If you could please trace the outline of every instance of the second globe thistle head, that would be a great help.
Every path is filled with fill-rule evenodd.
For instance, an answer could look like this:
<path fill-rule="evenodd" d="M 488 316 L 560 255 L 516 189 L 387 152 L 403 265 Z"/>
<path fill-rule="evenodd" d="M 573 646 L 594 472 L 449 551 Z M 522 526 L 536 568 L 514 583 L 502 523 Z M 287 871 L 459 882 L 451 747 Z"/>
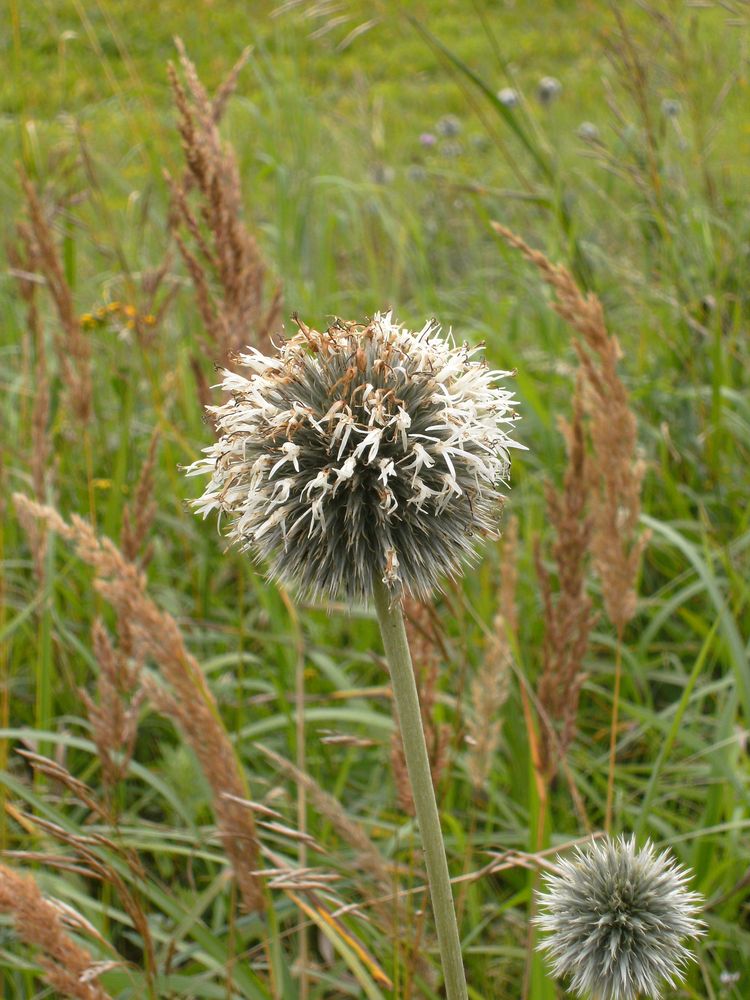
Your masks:
<path fill-rule="evenodd" d="M 509 466 L 510 426 L 517 419 L 513 394 L 500 383 L 511 373 L 492 371 L 465 345 L 455 346 L 432 321 L 415 334 L 395 323 L 388 312 L 363 325 L 338 321 L 322 334 L 298 322 L 299 332 L 281 345 L 274 357 L 252 350 L 238 359 L 250 374 L 224 373 L 223 387 L 232 399 L 212 409 L 220 437 L 189 470 L 189 474 L 210 473 L 210 483 L 194 506 L 205 515 L 215 509 L 228 516 L 231 537 L 269 565 L 270 575 L 311 595 L 367 600 L 377 579 L 386 583 L 397 597 L 403 590 L 426 597 L 445 575 L 453 576 L 473 553 L 476 534 L 493 534 Z"/>
<path fill-rule="evenodd" d="M 661 998 L 663 983 L 673 985 L 682 979 L 684 967 L 691 956 L 684 942 L 703 934 L 703 924 L 697 917 L 701 897 L 685 888 L 690 873 L 677 865 L 668 852 L 658 853 L 650 842 L 638 851 L 634 837 L 622 837 L 593 843 L 577 849 L 572 857 L 559 860 L 559 874 L 545 876 L 547 891 L 539 896 L 540 914 L 535 921 L 546 934 L 539 947 L 550 956 L 554 975 L 569 976 L 573 990 L 580 996 L 597 1000 L 641 1000 Z"/>

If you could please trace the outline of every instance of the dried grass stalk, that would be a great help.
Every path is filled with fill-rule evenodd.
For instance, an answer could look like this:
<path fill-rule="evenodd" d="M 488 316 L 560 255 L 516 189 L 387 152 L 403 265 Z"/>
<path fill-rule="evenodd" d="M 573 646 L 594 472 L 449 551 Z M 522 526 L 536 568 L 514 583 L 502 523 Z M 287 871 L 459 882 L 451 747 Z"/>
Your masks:
<path fill-rule="evenodd" d="M 556 774 L 562 758 L 575 737 L 580 690 L 585 679 L 583 663 L 595 617 L 585 587 L 592 522 L 589 512 L 589 474 L 584 435 L 580 380 L 574 398 L 572 423 L 560 422 L 565 440 L 568 460 L 562 489 L 558 491 L 549 483 L 546 488 L 548 516 L 556 535 L 552 550 L 559 591 L 554 594 L 550 575 L 543 563 L 540 549 L 537 544 L 535 556 L 543 603 L 545 628 L 542 656 L 542 672 L 536 687 L 542 723 L 540 746 L 541 768 L 546 781 L 550 781 Z"/>
<path fill-rule="evenodd" d="M 149 690 L 177 724 L 197 756 L 213 794 L 213 803 L 220 834 L 239 886 L 244 904 L 250 910 L 261 910 L 263 906 L 262 886 L 253 873 L 258 866 L 258 843 L 252 814 L 234 800 L 250 797 L 246 780 L 219 714 L 218 708 L 198 662 L 187 650 L 179 628 L 173 617 L 160 609 L 147 594 L 145 578 L 139 567 L 126 559 L 110 539 L 99 539 L 86 521 L 74 516 L 69 524 L 52 508 L 38 504 L 17 493 L 14 500 L 18 509 L 46 521 L 50 528 L 75 545 L 78 555 L 95 569 L 95 587 L 112 605 L 121 621 L 128 621 L 133 655 L 137 660 L 156 662 L 171 690 L 161 689 L 151 683 Z"/>
<path fill-rule="evenodd" d="M 151 529 L 156 512 L 156 503 L 153 496 L 154 486 L 154 474 L 159 437 L 159 433 L 156 428 L 152 434 L 146 459 L 141 470 L 132 501 L 124 507 L 120 538 L 120 548 L 124 557 L 131 562 L 137 562 L 143 567 L 147 566 L 152 556 L 151 546 L 145 546 L 146 539 Z"/>
<path fill-rule="evenodd" d="M 62 763 L 32 751 L 19 749 L 15 752 L 30 764 L 36 773 L 43 774 L 52 782 L 67 789 L 77 799 L 98 818 L 106 821 L 107 817 L 106 813 L 98 803 L 92 790 L 86 783 L 73 776 Z"/>
<path fill-rule="evenodd" d="M 168 73 L 178 114 L 178 122 L 186 163 L 185 175 L 179 180 L 167 176 L 172 196 L 171 229 L 191 278 L 206 333 L 204 344 L 207 354 L 222 365 L 229 365 L 234 354 L 251 343 L 262 348 L 279 323 L 281 314 L 281 295 L 279 286 L 267 301 L 265 291 L 267 268 L 258 244 L 243 221 L 243 208 L 238 166 L 233 150 L 220 139 L 218 122 L 235 87 L 238 75 L 250 54 L 247 49 L 211 101 L 179 38 L 177 42 L 182 79 L 173 65 L 169 64 Z M 199 389 L 205 394 L 207 387 L 199 376 Z M 197 198 L 191 199 L 190 192 L 197 190 Z"/>
<path fill-rule="evenodd" d="M 438 634 L 429 607 L 414 598 L 406 598 L 404 604 L 407 634 L 419 697 L 421 714 L 433 784 L 437 789 L 447 763 L 450 738 L 450 726 L 435 722 L 435 705 L 437 696 L 441 653 Z M 409 815 L 414 815 L 415 811 L 396 709 L 394 701 L 393 708 L 394 727 L 391 745 L 391 760 L 400 808 Z"/>
<path fill-rule="evenodd" d="M 601 582 L 606 613 L 620 635 L 635 613 L 637 604 L 636 581 L 642 553 L 648 540 L 648 533 L 639 530 L 641 487 L 646 465 L 637 455 L 637 426 L 626 389 L 616 369 L 622 354 L 617 338 L 607 332 L 600 300 L 592 293 L 582 295 L 568 269 L 553 264 L 541 253 L 530 248 L 520 237 L 501 225 L 493 223 L 494 229 L 536 266 L 545 282 L 554 290 L 553 308 L 579 334 L 574 343 L 583 376 L 583 407 L 588 420 L 588 429 L 593 447 L 590 470 L 592 486 L 591 508 L 593 523 L 590 548 L 596 570 Z"/>
<path fill-rule="evenodd" d="M 59 324 L 54 333 L 54 341 L 69 408 L 80 424 L 86 427 L 91 417 L 93 395 L 91 361 L 91 345 L 84 333 L 76 313 L 72 291 L 66 279 L 56 244 L 51 224 L 45 212 L 37 190 L 28 177 L 22 173 L 21 180 L 26 201 L 28 220 L 17 225 L 18 231 L 34 264 L 34 272 L 42 276 L 54 304 Z"/>
<path fill-rule="evenodd" d="M 84 690 L 79 691 L 92 727 L 92 738 L 97 748 L 102 767 L 102 775 L 105 786 L 110 792 L 126 773 L 133 755 L 137 733 L 139 713 L 146 693 L 138 684 L 141 664 L 133 661 L 122 648 L 116 649 L 101 620 L 96 620 L 92 628 L 93 650 L 99 666 L 96 701 Z"/>
<path fill-rule="evenodd" d="M 518 626 L 516 597 L 517 569 L 518 520 L 514 516 L 509 522 L 500 546 L 501 574 L 499 609 L 493 621 L 493 630 L 489 638 L 482 662 L 470 685 L 470 699 L 472 710 L 467 725 L 468 748 L 467 763 L 470 779 L 475 790 L 479 792 L 485 789 L 501 737 L 502 725 L 501 712 L 510 692 L 513 658 L 511 638 L 516 635 Z"/>
<path fill-rule="evenodd" d="M 407 916 L 395 882 L 393 871 L 363 827 L 349 815 L 339 801 L 319 786 L 313 777 L 265 746 L 258 744 L 257 748 L 271 761 L 278 770 L 298 786 L 304 788 L 313 807 L 330 822 L 335 831 L 355 852 L 355 870 L 359 881 L 363 874 L 375 883 L 380 894 L 370 901 L 378 913 L 379 917 L 393 938 L 402 933 L 407 923 Z"/>
<path fill-rule="evenodd" d="M 37 828 L 58 842 L 70 848 L 83 865 L 87 877 L 98 879 L 112 887 L 142 941 L 145 958 L 144 969 L 150 981 L 156 968 L 154 944 L 148 920 L 143 908 L 139 894 L 133 890 L 109 858 L 114 854 L 129 867 L 135 885 L 146 880 L 147 875 L 136 852 L 124 845 L 119 837 L 115 840 L 84 825 L 85 833 L 67 829 L 59 824 L 17 810 L 20 821 L 27 820 L 29 827 Z M 76 800 L 85 806 L 95 819 L 114 827 L 116 821 L 108 807 L 99 802 L 93 789 L 74 776 L 60 763 L 35 753 L 18 751 L 38 774 L 42 774 L 55 784 L 68 790 Z M 42 855 L 40 860 L 55 867 L 61 867 L 55 860 L 55 856 Z"/>
<path fill-rule="evenodd" d="M 22 223 L 17 226 L 17 239 L 7 247 L 9 261 L 19 294 L 25 305 L 28 337 L 33 347 L 33 361 L 30 457 L 32 488 L 36 499 L 43 503 L 47 497 L 52 441 L 49 429 L 50 407 L 50 386 L 46 348 L 37 299 L 40 284 L 35 275 L 42 270 L 36 253 L 36 245 L 28 225 Z M 47 543 L 45 527 L 37 522 L 30 522 L 24 525 L 34 561 L 35 573 L 41 588 L 44 584 Z"/>
<path fill-rule="evenodd" d="M 99 666 L 96 701 L 83 689 L 80 694 L 92 727 L 92 737 L 96 745 L 101 763 L 104 785 L 110 793 L 127 772 L 135 748 L 140 710 L 145 698 L 145 690 L 141 682 L 143 659 L 135 655 L 131 623 L 128 618 L 117 614 L 118 645 L 114 644 L 101 621 L 95 621 L 92 630 L 92 645 Z M 155 429 L 131 502 L 124 508 L 120 539 L 120 552 L 129 563 L 145 567 L 151 559 L 151 547 L 145 543 L 157 509 L 153 498 L 154 472 L 159 435 Z"/>
<path fill-rule="evenodd" d="M 265 746 L 259 744 L 257 748 L 269 759 L 278 770 L 297 785 L 304 787 L 314 808 L 329 821 L 340 837 L 355 850 L 357 867 L 372 878 L 384 892 L 389 892 L 392 888 L 392 875 L 387 864 L 382 855 L 360 824 L 351 818 L 338 800 L 321 788 L 312 776 L 296 767 L 294 764 Z"/>
<path fill-rule="evenodd" d="M 37 960 L 49 985 L 54 989 L 76 1000 L 110 1000 L 109 995 L 95 982 L 98 972 L 105 968 L 94 963 L 91 954 L 64 930 L 63 912 L 70 921 L 71 912 L 69 907 L 62 908 L 45 899 L 33 878 L 22 875 L 0 864 L 0 911 L 12 916 L 17 934 L 28 945 L 39 949 L 41 953 Z M 82 917 L 75 921 L 81 927 L 85 924 Z"/>

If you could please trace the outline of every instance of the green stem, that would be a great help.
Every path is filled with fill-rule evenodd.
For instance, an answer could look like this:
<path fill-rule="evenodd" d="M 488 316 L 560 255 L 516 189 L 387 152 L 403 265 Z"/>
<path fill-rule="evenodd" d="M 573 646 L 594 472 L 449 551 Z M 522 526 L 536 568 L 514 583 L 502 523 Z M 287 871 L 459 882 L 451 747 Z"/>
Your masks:
<path fill-rule="evenodd" d="M 468 996 L 450 879 L 424 734 L 418 696 L 401 608 L 397 604 L 391 605 L 391 596 L 385 586 L 378 581 L 374 588 L 374 598 L 390 673 L 412 793 L 423 844 L 429 885 L 448 1000 L 467 1000 Z"/>

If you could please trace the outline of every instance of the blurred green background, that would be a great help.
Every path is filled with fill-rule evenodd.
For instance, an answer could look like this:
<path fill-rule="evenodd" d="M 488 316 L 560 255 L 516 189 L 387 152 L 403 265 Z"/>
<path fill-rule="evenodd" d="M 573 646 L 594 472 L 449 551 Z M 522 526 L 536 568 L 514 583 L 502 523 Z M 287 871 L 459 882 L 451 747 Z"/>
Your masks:
<path fill-rule="evenodd" d="M 487 790 L 477 797 L 467 778 L 463 715 L 475 711 L 466 694 L 485 654 L 498 599 L 499 552 L 491 547 L 475 572 L 437 603 L 447 642 L 435 717 L 452 727 L 452 751 L 440 798 L 455 871 L 478 870 L 490 850 L 557 846 L 586 832 L 564 782 L 554 785 L 540 846 L 536 791 L 519 690 L 539 677 L 544 621 L 533 565 L 534 544 L 550 542 L 543 483 L 561 484 L 566 460 L 557 418 L 569 418 L 576 363 L 570 333 L 552 311 L 537 274 L 491 232 L 493 218 L 516 230 L 600 297 L 622 349 L 621 373 L 638 419 L 640 450 L 647 463 L 642 506 L 653 537 L 643 562 L 639 611 L 625 638 L 615 830 L 647 833 L 691 867 L 708 902 L 709 935 L 685 987 L 670 997 L 747 997 L 750 972 L 747 718 L 740 695 L 747 682 L 750 416 L 748 348 L 750 237 L 749 17 L 746 4 L 550 2 L 298 3 L 114 0 L 10 0 L 0 15 L 0 210 L 7 242 L 24 213 L 19 166 L 43 195 L 78 314 L 91 315 L 114 300 L 140 308 L 144 275 L 168 260 L 164 287 L 174 296 L 153 337 L 141 343 L 118 318 L 89 330 L 94 376 L 93 417 L 86 442 L 66 405 L 53 345 L 57 319 L 46 298 L 41 307 L 51 378 L 45 494 L 64 513 L 94 516 L 99 531 L 117 538 L 155 427 L 159 433 L 149 586 L 157 602 L 175 616 L 205 669 L 254 790 L 294 822 L 296 787 L 275 774 L 253 743 L 262 738 L 287 758 L 298 752 L 294 691 L 300 640 L 304 651 L 306 767 L 364 825 L 384 855 L 415 877 L 413 827 L 399 810 L 387 766 L 393 722 L 371 614 L 291 605 L 243 555 L 224 551 L 214 523 L 199 523 L 184 502 L 200 488 L 179 472 L 212 439 L 196 391 L 195 358 L 205 380 L 216 381 L 189 278 L 169 234 L 167 172 L 180 175 L 182 155 L 166 70 L 178 35 L 212 93 L 246 46 L 253 48 L 222 122 L 221 134 L 238 156 L 246 222 L 283 290 L 284 309 L 319 327 L 334 314 L 357 320 L 387 306 L 412 327 L 434 314 L 461 339 L 485 341 L 492 366 L 515 369 L 523 417 L 517 435 L 530 450 L 515 461 L 509 513 L 520 518 L 520 619 L 514 679 Z M 134 965 L 102 977 L 113 996 L 298 996 L 291 973 L 298 911 L 278 892 L 269 920 L 236 916 L 219 844 L 211 838 L 210 798 L 192 753 L 167 720 L 144 708 L 132 771 L 118 792 L 119 842 L 141 852 L 155 893 L 143 888 L 158 944 L 156 988 L 142 970 L 141 944 L 110 890 L 32 863 L 43 887 L 79 908 Z M 56 786 L 34 780 L 14 749 L 40 745 L 98 790 L 101 777 L 77 689 L 92 688 L 99 668 L 91 651 L 90 624 L 105 611 L 87 572 L 59 540 L 48 550 L 45 587 L 38 589 L 27 542 L 8 502 L 0 529 L 3 807 L 0 844 L 9 851 L 53 851 L 51 839 L 18 820 L 18 806 L 76 828 L 86 817 Z M 463 901 L 462 930 L 474 997 L 542 1000 L 566 994 L 547 977 L 527 925 L 536 873 L 517 869 L 470 884 Z M 0 469 L 3 496 L 31 491 L 38 354 L 13 272 L 6 263 L 0 288 L 0 384 L 3 418 Z M 570 772 L 594 830 L 603 824 L 615 636 L 603 619 L 592 636 Z M 312 940 L 315 996 L 439 996 L 432 977 L 405 989 L 401 954 L 380 927 L 351 922 L 396 986 L 392 993 L 366 992 L 346 955 Z M 44 995 L 32 959 L 3 926 L 0 941 L 11 1000 Z M 326 818 L 309 809 L 309 828 L 340 865 L 348 850 Z M 356 900 L 362 888 L 351 868 L 343 875 L 343 897 Z M 324 729 L 374 745 L 325 743 Z M 255 970 L 228 987 L 224 970 L 237 965 Z M 539 89 L 545 76 L 561 84 L 550 100 Z"/>

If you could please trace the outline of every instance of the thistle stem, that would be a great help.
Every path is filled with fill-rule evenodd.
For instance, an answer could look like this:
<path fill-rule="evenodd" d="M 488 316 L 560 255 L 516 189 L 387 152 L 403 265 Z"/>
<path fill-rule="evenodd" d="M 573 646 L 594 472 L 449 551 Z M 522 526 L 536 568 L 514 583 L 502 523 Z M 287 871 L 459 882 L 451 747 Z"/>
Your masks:
<path fill-rule="evenodd" d="M 391 597 L 385 586 L 377 580 L 374 589 L 374 598 L 390 673 L 413 798 L 424 850 L 430 892 L 448 1000 L 467 1000 L 468 995 L 447 861 L 433 785 L 423 728 L 418 696 L 402 611 L 398 605 L 391 605 Z"/>

